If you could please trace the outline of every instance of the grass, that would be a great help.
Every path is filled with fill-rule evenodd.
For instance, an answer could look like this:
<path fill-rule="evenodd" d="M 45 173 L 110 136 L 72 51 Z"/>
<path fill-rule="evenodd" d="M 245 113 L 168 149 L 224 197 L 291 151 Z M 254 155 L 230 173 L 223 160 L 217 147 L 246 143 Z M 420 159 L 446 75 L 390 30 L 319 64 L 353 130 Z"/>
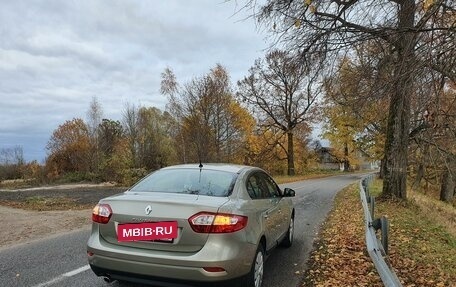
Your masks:
<path fill-rule="evenodd" d="M 18 179 L 14 180 L 0 180 L 0 189 L 10 189 L 27 188 L 36 185 L 36 180 L 32 179 L 25 180 L 23 179 Z"/>
<path fill-rule="evenodd" d="M 8 201 L 4 200 L 0 201 L 0 205 L 8 206 L 28 210 L 42 211 L 63 210 L 80 210 L 89 208 L 93 207 L 92 205 L 82 204 L 77 203 L 75 199 L 68 198 L 64 197 L 51 197 L 34 196 L 25 198 L 26 199 L 22 201 Z"/>
<path fill-rule="evenodd" d="M 376 214 L 380 215 L 384 214 L 388 216 L 390 223 L 390 257 L 392 265 L 396 267 L 398 276 L 408 284 L 414 284 L 418 286 L 456 286 L 456 236 L 454 232 L 455 210 L 451 205 L 440 202 L 430 197 L 409 192 L 409 198 L 408 202 L 388 201 L 378 202 Z M 376 190 L 381 190 L 382 183 L 379 179 L 372 184 Z"/>
<path fill-rule="evenodd" d="M 410 190 L 408 194 L 411 202 L 418 206 L 422 212 L 428 215 L 428 217 L 432 218 L 441 225 L 447 226 L 447 230 L 456 238 L 456 208 L 451 204 L 445 203 L 441 201 L 432 198 L 416 191 Z"/>
<path fill-rule="evenodd" d="M 386 215 L 390 223 L 389 242 L 389 261 L 404 286 L 456 286 L 456 238 L 453 232 L 453 227 L 450 223 L 454 218 L 454 208 L 429 198 L 424 198 L 412 193 L 408 202 L 376 200 L 375 218 Z M 316 249 L 311 256 L 310 267 L 302 286 L 383 286 L 365 250 L 365 245 L 362 207 L 360 203 L 358 183 L 342 191 L 337 195 L 334 208 L 323 227 Z M 376 179 L 370 189 L 371 194 L 379 194 L 383 183 Z M 363 270 L 357 273 L 353 270 Z M 335 265 L 337 268 L 329 268 Z"/>

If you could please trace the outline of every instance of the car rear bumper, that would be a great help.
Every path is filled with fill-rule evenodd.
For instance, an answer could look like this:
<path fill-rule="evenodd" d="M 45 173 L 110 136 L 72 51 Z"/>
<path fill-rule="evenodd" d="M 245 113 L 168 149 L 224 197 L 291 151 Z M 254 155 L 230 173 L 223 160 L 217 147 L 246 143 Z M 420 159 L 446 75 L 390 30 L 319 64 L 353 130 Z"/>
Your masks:
<path fill-rule="evenodd" d="M 99 237 L 98 233 L 93 233 L 89 239 L 87 248 L 88 254 L 88 261 L 94 272 L 99 276 L 110 276 L 115 279 L 134 281 L 130 279 L 137 279 L 145 277 L 153 277 L 187 281 L 204 282 L 213 282 L 229 280 L 246 275 L 250 270 L 257 247 L 253 244 L 241 241 L 233 240 L 233 236 L 227 240 L 220 240 L 224 236 L 211 235 L 202 249 L 197 252 L 192 253 L 176 252 L 166 252 L 121 246 L 109 243 Z M 202 267 L 221 267 L 226 271 L 211 272 L 207 271 Z M 118 277 L 129 277 L 129 279 Z"/>

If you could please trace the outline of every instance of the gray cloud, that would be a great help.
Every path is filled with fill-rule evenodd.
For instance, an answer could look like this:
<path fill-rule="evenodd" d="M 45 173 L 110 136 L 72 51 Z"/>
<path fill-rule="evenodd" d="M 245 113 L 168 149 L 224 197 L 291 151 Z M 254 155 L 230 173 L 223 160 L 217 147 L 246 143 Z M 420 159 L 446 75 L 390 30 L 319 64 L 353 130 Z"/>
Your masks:
<path fill-rule="evenodd" d="M 242 21 L 246 14 L 234 14 L 235 2 L 221 3 L 211 0 L 187 2 L 183 1 L 89 0 L 74 1 L 46 0 L 39 1 L 23 0 L 3 2 L 0 11 L 0 33 L 2 37 L 0 44 L 0 148 L 19 145 L 23 147 L 27 160 L 43 160 L 45 156 L 45 145 L 56 128 L 67 120 L 77 117 L 85 118 L 92 97 L 96 96 L 102 106 L 106 118 L 119 119 L 126 103 L 164 108 L 166 99 L 159 94 L 160 74 L 165 67 L 171 67 L 175 72 L 179 82 L 185 82 L 196 76 L 204 74 L 217 63 L 224 65 L 230 73 L 234 83 L 245 75 L 255 59 L 262 56 L 267 45 L 256 31 L 252 20 Z"/>

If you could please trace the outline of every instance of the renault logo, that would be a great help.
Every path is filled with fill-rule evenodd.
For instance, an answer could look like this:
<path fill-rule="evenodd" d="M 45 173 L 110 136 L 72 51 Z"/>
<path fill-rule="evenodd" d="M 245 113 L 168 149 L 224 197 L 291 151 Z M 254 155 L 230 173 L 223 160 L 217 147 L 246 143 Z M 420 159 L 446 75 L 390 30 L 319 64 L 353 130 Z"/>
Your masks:
<path fill-rule="evenodd" d="M 151 213 L 152 209 L 152 208 L 149 204 L 147 207 L 146 205 L 145 211 L 146 215 L 149 215 Z"/>

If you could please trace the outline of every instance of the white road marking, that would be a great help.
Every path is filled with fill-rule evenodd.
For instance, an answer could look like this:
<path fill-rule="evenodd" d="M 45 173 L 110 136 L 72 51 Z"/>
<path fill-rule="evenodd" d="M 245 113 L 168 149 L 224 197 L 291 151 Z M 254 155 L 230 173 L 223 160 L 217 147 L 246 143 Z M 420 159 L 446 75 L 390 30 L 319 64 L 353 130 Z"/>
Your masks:
<path fill-rule="evenodd" d="M 34 287 L 43 287 L 50 286 L 63 280 L 69 277 L 71 277 L 78 274 L 88 270 L 90 269 L 90 266 L 88 264 L 77 269 L 67 272 L 56 277 L 46 282 L 33 286 Z"/>

